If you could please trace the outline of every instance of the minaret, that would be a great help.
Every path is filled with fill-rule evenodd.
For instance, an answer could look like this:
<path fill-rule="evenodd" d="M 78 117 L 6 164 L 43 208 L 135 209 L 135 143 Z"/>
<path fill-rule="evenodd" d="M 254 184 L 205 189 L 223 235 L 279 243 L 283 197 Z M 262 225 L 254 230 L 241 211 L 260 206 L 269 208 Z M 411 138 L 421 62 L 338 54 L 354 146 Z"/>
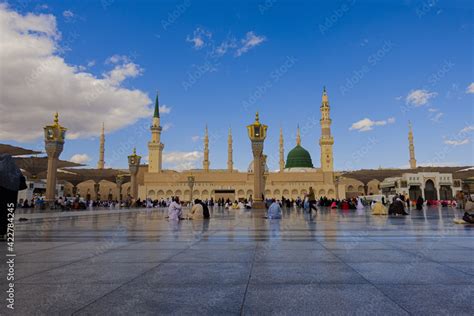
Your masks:
<path fill-rule="evenodd" d="M 281 127 L 280 129 L 279 148 L 279 160 L 280 172 L 283 172 L 285 167 L 284 152 L 284 145 L 283 132 Z"/>
<path fill-rule="evenodd" d="M 157 173 L 162 171 L 162 153 L 165 145 L 161 143 L 161 136 L 162 128 L 160 125 L 159 100 L 158 93 L 157 94 L 155 104 L 154 113 L 151 128 L 150 126 L 151 134 L 151 140 L 148 144 L 149 158 L 148 172 L 153 173 Z"/>
<path fill-rule="evenodd" d="M 99 159 L 97 165 L 97 169 L 104 169 L 105 163 L 104 159 L 105 147 L 105 131 L 104 122 L 102 125 L 102 129 L 100 139 L 100 148 Z"/>
<path fill-rule="evenodd" d="M 326 89 L 324 86 L 322 97 L 322 103 L 320 108 L 321 114 L 320 125 L 321 123 L 321 136 L 319 142 L 321 149 L 321 168 L 323 172 L 331 172 L 334 170 L 333 165 L 333 148 L 334 140 L 331 134 L 331 129 L 330 129 L 332 121 L 330 118 L 330 108 Z"/>
<path fill-rule="evenodd" d="M 205 130 L 204 143 L 204 147 L 203 168 L 205 172 L 209 171 L 209 164 L 210 166 L 209 157 L 209 145 L 208 128 L 206 124 Z"/>
<path fill-rule="evenodd" d="M 233 170 L 233 142 L 231 128 L 229 128 L 228 141 L 228 153 L 227 168 L 229 172 L 232 172 Z"/>
<path fill-rule="evenodd" d="M 410 159 L 409 161 L 411 170 L 412 169 L 416 169 L 416 162 L 415 155 L 414 140 L 412 126 L 411 122 L 409 120 L 409 132 L 408 136 L 409 144 L 409 152 Z"/>

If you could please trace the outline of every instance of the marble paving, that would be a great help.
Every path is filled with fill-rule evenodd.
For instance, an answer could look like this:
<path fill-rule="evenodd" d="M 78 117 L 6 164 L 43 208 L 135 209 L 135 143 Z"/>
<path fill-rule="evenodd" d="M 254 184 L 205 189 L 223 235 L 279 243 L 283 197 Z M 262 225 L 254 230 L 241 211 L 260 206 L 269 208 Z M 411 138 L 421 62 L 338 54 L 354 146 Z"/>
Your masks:
<path fill-rule="evenodd" d="M 422 211 L 412 210 L 409 217 L 372 216 L 369 211 L 347 211 L 321 209 L 313 217 L 298 210 L 284 210 L 283 220 L 265 220 L 262 211 L 227 210 L 213 208 L 210 221 L 191 221 L 169 222 L 163 209 L 106 210 L 34 214 L 18 212 L 17 218 L 24 217 L 29 221 L 17 222 L 15 239 L 15 311 L 11 312 L 5 308 L 6 292 L 2 290 L 0 315 L 73 315 L 189 314 L 270 315 L 331 314 L 342 315 L 474 315 L 474 226 L 453 224 L 456 211 L 451 208 L 432 208 Z M 7 288 L 5 259 L 0 267 L 2 288 Z M 3 242 L 2 253 L 6 254 L 6 246 Z"/>

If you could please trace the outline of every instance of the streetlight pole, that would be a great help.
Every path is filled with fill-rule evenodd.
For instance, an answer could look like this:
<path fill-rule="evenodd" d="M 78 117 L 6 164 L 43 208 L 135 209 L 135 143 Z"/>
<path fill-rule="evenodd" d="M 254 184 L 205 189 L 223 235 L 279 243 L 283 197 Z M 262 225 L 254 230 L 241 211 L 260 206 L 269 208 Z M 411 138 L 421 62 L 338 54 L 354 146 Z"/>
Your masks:
<path fill-rule="evenodd" d="M 188 176 L 187 181 L 188 179 L 188 185 L 190 189 L 190 201 L 192 204 L 193 198 L 193 189 L 195 182 L 195 177 L 191 175 L 192 176 Z"/>
<path fill-rule="evenodd" d="M 254 201 L 252 207 L 256 209 L 264 209 L 265 205 L 263 201 L 264 176 L 265 164 L 265 158 L 263 154 L 264 141 L 266 137 L 267 127 L 259 122 L 259 116 L 257 111 L 255 119 L 255 122 L 247 127 L 249 137 L 251 141 L 253 157 L 254 157 L 253 163 L 254 175 Z"/>
<path fill-rule="evenodd" d="M 48 206 L 54 205 L 56 194 L 57 168 L 59 157 L 63 149 L 66 131 L 67 129 L 63 127 L 59 124 L 58 113 L 56 112 L 53 125 L 48 125 L 44 127 L 44 131 L 45 149 L 48 156 L 47 182 L 46 187 L 46 192 L 45 201 Z"/>

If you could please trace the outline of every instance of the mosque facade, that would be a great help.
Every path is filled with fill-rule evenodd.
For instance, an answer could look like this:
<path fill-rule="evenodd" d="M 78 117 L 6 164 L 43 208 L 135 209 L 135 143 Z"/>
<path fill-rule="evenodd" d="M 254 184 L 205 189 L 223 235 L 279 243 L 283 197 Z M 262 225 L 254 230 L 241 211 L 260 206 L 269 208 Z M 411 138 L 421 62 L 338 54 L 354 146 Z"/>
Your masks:
<path fill-rule="evenodd" d="M 202 168 L 182 171 L 168 170 L 162 168 L 164 145 L 161 141 L 162 128 L 160 124 L 159 101 L 157 96 L 155 103 L 155 108 L 151 128 L 151 138 L 148 144 L 148 153 L 149 161 L 147 166 L 141 166 L 138 178 L 138 198 L 143 199 L 149 198 L 156 199 L 178 196 L 182 200 L 188 201 L 192 198 L 209 199 L 228 198 L 232 200 L 253 198 L 253 189 L 254 173 L 253 162 L 250 162 L 249 169 L 243 172 L 233 169 L 233 153 L 232 134 L 229 129 L 228 142 L 228 160 L 226 169 L 211 169 L 209 157 L 209 134 L 206 126 L 204 139 Z M 316 195 L 331 198 L 346 197 L 345 185 L 337 180 L 338 176 L 334 171 L 334 162 L 333 151 L 334 139 L 331 133 L 330 107 L 327 92 L 324 88 L 320 110 L 321 116 L 320 120 L 321 134 L 319 141 L 321 152 L 321 165 L 316 168 L 313 164 L 312 159 L 308 151 L 302 147 L 300 134 L 298 129 L 295 147 L 284 157 L 284 140 L 282 131 L 280 128 L 279 153 L 279 171 L 269 171 L 267 166 L 264 172 L 264 197 L 269 198 L 292 198 L 303 197 L 308 191 L 311 186 Z"/>

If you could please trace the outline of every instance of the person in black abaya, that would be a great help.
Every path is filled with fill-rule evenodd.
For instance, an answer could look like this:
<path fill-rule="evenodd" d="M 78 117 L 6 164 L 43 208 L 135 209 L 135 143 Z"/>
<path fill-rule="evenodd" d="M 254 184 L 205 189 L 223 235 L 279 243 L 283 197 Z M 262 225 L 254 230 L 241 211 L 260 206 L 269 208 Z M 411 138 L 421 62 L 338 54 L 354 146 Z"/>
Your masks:
<path fill-rule="evenodd" d="M 424 201 L 421 195 L 420 195 L 417 200 L 416 204 L 416 208 L 417 210 L 421 210 L 423 209 L 423 205 Z"/>
<path fill-rule="evenodd" d="M 209 209 L 207 205 L 207 204 L 200 200 L 199 201 L 199 202 L 201 205 L 203 209 L 203 217 L 204 219 L 208 219 L 210 218 L 210 214 Z"/>
<path fill-rule="evenodd" d="M 26 189 L 26 181 L 20 170 L 16 165 L 10 155 L 4 154 L 0 154 L 0 236 L 4 237 L 7 233 L 7 229 L 10 217 L 11 219 L 17 207 L 18 191 Z"/>
<path fill-rule="evenodd" d="M 404 215 L 408 215 L 405 210 L 405 203 L 403 195 L 398 197 L 394 198 L 394 200 L 392 204 L 390 205 L 388 213 L 390 215 L 399 215 L 397 214 Z"/>

